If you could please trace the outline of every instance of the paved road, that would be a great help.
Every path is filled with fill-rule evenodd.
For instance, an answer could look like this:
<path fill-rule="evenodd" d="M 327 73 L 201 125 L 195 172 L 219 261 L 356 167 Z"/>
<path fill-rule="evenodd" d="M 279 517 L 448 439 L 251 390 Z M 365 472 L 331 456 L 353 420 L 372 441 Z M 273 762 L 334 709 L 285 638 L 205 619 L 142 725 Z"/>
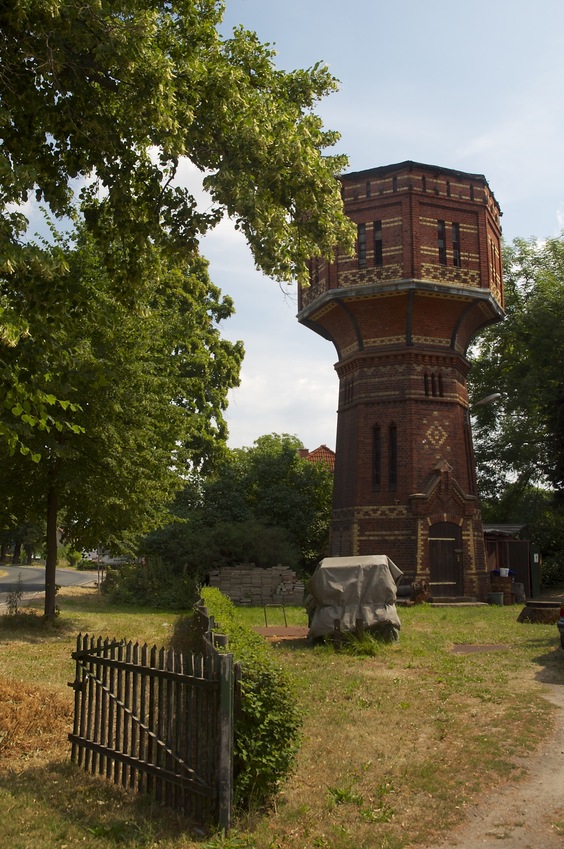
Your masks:
<path fill-rule="evenodd" d="M 6 594 L 17 586 L 19 576 L 21 576 L 22 588 L 26 597 L 44 592 L 45 582 L 45 570 L 43 566 L 23 566 L 0 565 L 0 606 L 6 603 Z M 78 571 L 71 569 L 58 568 L 56 572 L 56 583 L 61 586 L 78 586 L 90 583 L 98 579 L 98 571 Z"/>

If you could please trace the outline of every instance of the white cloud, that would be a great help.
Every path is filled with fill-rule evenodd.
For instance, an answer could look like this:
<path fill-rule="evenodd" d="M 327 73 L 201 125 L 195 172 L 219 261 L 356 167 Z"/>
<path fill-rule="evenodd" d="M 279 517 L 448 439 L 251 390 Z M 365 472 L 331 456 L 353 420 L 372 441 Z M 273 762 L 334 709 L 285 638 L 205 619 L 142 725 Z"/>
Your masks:
<path fill-rule="evenodd" d="M 296 434 L 307 448 L 312 449 L 323 443 L 334 447 L 338 382 L 331 365 L 327 363 L 305 363 L 297 359 L 288 361 L 275 349 L 268 351 L 262 349 L 262 356 L 243 367 L 241 386 L 231 392 L 227 417 L 230 433 L 229 443 L 233 448 L 251 445 L 262 434 L 274 432 Z"/>

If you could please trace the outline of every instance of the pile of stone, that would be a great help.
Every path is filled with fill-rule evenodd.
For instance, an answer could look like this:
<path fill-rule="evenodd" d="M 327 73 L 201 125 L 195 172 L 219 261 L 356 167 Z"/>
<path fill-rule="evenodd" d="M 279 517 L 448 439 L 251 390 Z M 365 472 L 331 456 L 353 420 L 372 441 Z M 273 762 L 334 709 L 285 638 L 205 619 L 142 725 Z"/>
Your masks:
<path fill-rule="evenodd" d="M 293 570 L 280 566 L 265 569 L 257 567 L 252 564 L 242 564 L 234 567 L 225 567 L 209 572 L 210 585 L 218 588 L 237 605 L 262 605 L 272 603 L 279 603 L 291 605 L 302 605 L 304 598 L 304 583 L 299 579 Z"/>

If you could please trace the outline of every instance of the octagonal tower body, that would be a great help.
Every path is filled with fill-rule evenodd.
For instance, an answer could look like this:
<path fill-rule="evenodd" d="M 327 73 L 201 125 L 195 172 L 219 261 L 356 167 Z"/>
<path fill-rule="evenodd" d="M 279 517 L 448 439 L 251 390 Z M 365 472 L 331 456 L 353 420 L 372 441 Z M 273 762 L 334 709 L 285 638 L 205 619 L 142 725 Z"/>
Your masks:
<path fill-rule="evenodd" d="M 433 596 L 484 596 L 488 586 L 469 417 L 467 382 L 469 363 L 465 356 L 469 344 L 479 329 L 503 317 L 500 210 L 484 176 L 409 162 L 343 175 L 342 190 L 346 212 L 358 227 L 355 256 L 336 255 L 334 262 L 311 261 L 311 285 L 300 292 L 298 320 L 334 343 L 338 356 L 339 395 L 331 547 L 332 556 L 387 554 L 407 576 L 429 581 Z"/>

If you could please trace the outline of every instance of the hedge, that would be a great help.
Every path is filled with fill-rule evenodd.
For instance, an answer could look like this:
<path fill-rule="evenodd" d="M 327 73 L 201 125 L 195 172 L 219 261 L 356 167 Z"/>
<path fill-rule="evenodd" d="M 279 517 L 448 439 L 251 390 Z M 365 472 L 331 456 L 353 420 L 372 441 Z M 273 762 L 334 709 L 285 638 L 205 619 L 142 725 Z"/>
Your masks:
<path fill-rule="evenodd" d="M 242 697 L 235 724 L 235 750 L 234 761 L 235 805 L 248 808 L 264 805 L 287 777 L 293 768 L 299 743 L 301 716 L 296 700 L 294 686 L 287 673 L 275 660 L 272 650 L 262 637 L 238 621 L 237 607 L 216 588 L 203 587 L 201 595 L 220 632 L 229 638 L 228 649 L 242 668 Z"/>

